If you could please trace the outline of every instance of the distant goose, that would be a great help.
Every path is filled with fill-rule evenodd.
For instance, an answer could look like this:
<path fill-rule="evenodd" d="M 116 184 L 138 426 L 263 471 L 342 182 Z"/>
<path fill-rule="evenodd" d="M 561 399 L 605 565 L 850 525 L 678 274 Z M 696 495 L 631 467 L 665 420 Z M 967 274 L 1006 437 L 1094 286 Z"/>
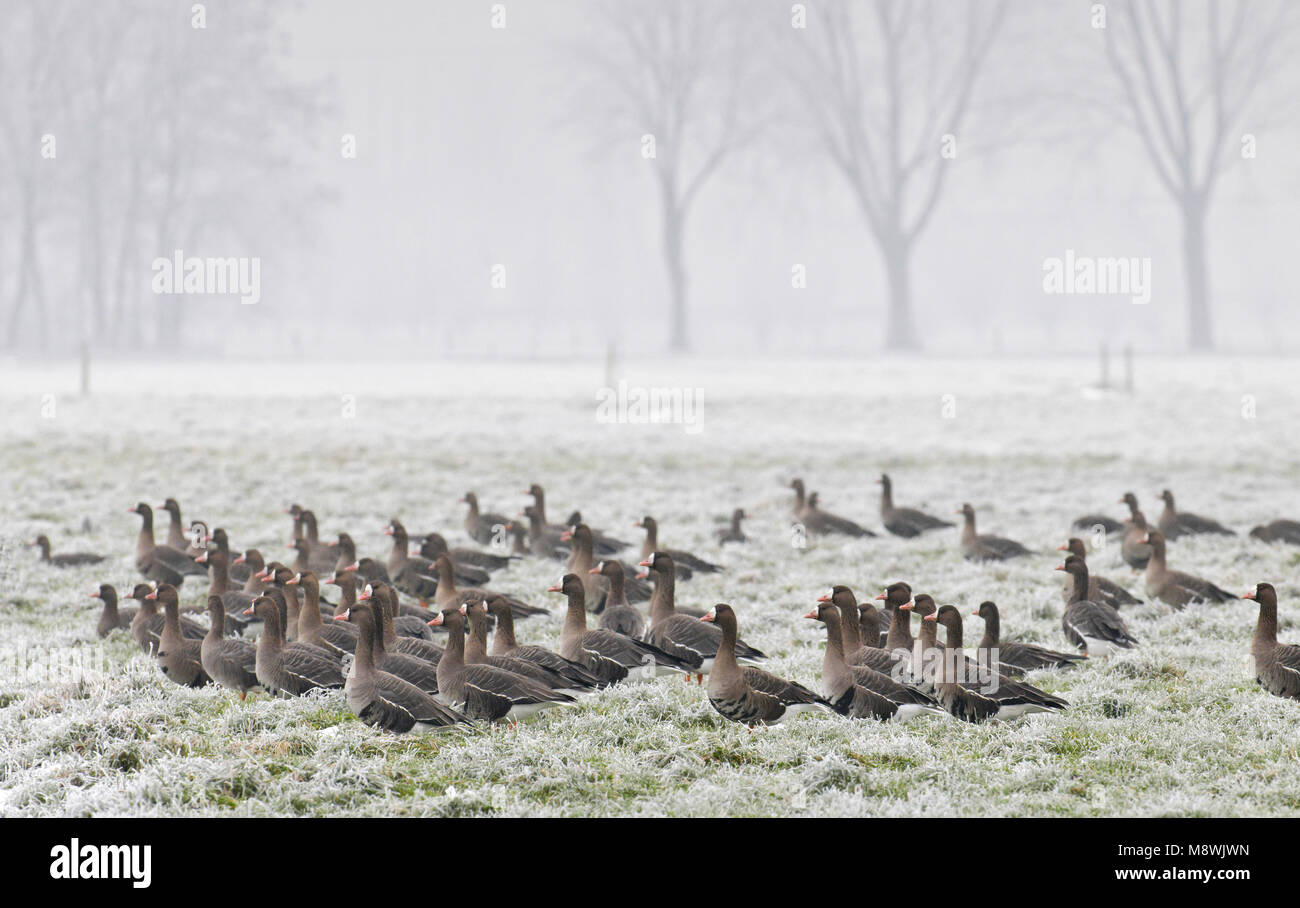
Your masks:
<path fill-rule="evenodd" d="M 880 509 L 882 522 L 887 530 L 894 535 L 907 538 L 915 537 L 929 530 L 955 526 L 953 523 L 928 515 L 917 509 L 895 507 L 892 498 L 892 483 L 889 475 L 883 473 L 876 482 L 881 485 L 881 502 Z"/>
<path fill-rule="evenodd" d="M 1175 539 L 1185 535 L 1207 534 L 1228 535 L 1237 535 L 1234 531 L 1211 519 L 1188 512 L 1180 512 L 1176 510 L 1174 496 L 1170 490 L 1164 489 L 1160 496 L 1166 505 L 1159 517 L 1157 526 L 1167 539 Z"/>
<path fill-rule="evenodd" d="M 875 533 L 847 519 L 820 509 L 819 492 L 814 492 L 808 497 L 801 521 L 808 533 L 819 535 L 841 534 L 856 538 L 875 537 Z"/>
<path fill-rule="evenodd" d="M 657 521 L 652 516 L 646 515 L 635 525 L 644 529 L 646 534 L 641 551 L 642 560 L 647 558 L 656 551 L 663 551 L 670 555 L 678 566 L 683 565 L 693 571 L 698 571 L 704 573 L 714 573 L 722 571 L 722 567 L 707 561 L 689 552 L 683 550 L 660 547 L 657 536 L 658 526 Z"/>
<path fill-rule="evenodd" d="M 730 605 L 719 603 L 709 610 L 699 621 L 715 624 L 721 631 L 721 641 L 710 675 L 707 690 L 709 702 L 718 713 L 730 720 L 750 726 L 778 724 L 801 712 L 814 709 L 832 709 L 829 702 L 797 682 L 789 681 L 753 666 L 741 667 L 736 658 L 737 622 L 734 611 Z"/>
<path fill-rule="evenodd" d="M 1091 657 L 1108 655 L 1115 650 L 1132 648 L 1138 644 L 1137 638 L 1133 636 L 1114 607 L 1087 599 L 1089 577 L 1086 562 L 1071 554 L 1055 570 L 1068 572 L 1074 579 L 1074 589 L 1062 617 L 1062 628 L 1068 640 Z"/>
<path fill-rule="evenodd" d="M 605 594 L 604 607 L 600 614 L 599 627 L 638 639 L 644 638 L 646 622 L 641 610 L 630 603 L 625 591 L 625 573 L 623 565 L 618 560 L 604 560 L 588 570 L 603 575 L 609 587 Z"/>
<path fill-rule="evenodd" d="M 1250 532 L 1251 537 L 1267 542 L 1282 542 L 1294 545 L 1300 545 L 1300 522 L 1285 519 L 1273 520 L 1268 524 L 1254 527 Z"/>
<path fill-rule="evenodd" d="M 1251 655 L 1257 680 L 1269 692 L 1279 696 L 1300 700 L 1300 646 L 1292 644 L 1280 644 L 1277 640 L 1277 601 L 1275 589 L 1271 584 L 1260 582 L 1254 591 L 1244 594 L 1242 598 L 1257 600 L 1259 607 L 1259 615 L 1251 646 Z"/>
<path fill-rule="evenodd" d="M 1149 528 L 1144 515 L 1142 511 L 1136 509 L 1127 525 L 1121 544 L 1121 555 L 1124 561 L 1134 570 L 1145 570 L 1151 559 L 1151 547 L 1146 540 Z"/>
<path fill-rule="evenodd" d="M 579 511 L 574 511 L 562 525 L 549 524 L 546 509 L 545 489 L 535 482 L 523 493 L 533 498 L 533 506 L 543 526 L 550 531 L 560 532 L 579 523 L 585 523 Z M 603 556 L 613 555 L 627 547 L 630 543 L 604 533 L 593 527 L 592 531 L 596 554 Z"/>
<path fill-rule="evenodd" d="M 1184 572 L 1171 570 L 1167 567 L 1165 538 L 1159 530 L 1151 530 L 1146 539 L 1152 550 L 1152 556 L 1146 568 L 1145 580 L 1147 595 L 1180 609 L 1193 601 L 1228 602 L 1238 598 L 1211 582 Z"/>
<path fill-rule="evenodd" d="M 716 534 L 719 544 L 734 543 L 745 543 L 747 539 L 742 527 L 742 521 L 749 517 L 743 508 L 736 508 L 732 513 L 730 525 L 727 529 L 718 530 Z"/>
<path fill-rule="evenodd" d="M 66 567 L 96 564 L 104 561 L 106 556 L 85 552 L 67 553 L 51 556 L 51 547 L 48 536 L 41 534 L 30 545 L 40 548 L 41 561 L 56 567 Z"/>
<path fill-rule="evenodd" d="M 113 630 L 124 629 L 129 630 L 138 609 L 134 607 L 128 607 L 118 608 L 118 595 L 115 587 L 109 584 L 101 584 L 89 594 L 91 598 L 99 598 L 102 602 L 102 611 L 97 627 L 97 635 L 101 638 L 107 637 Z"/>
<path fill-rule="evenodd" d="M 207 573 L 206 567 L 197 564 L 181 550 L 155 543 L 152 508 L 146 503 L 141 502 L 126 510 L 141 517 L 142 525 L 137 540 L 135 563 L 141 574 L 151 581 L 179 586 L 187 575 L 201 575 Z"/>
<path fill-rule="evenodd" d="M 974 508 L 968 503 L 963 505 L 959 512 L 964 516 L 964 524 L 961 536 L 961 545 L 965 559 L 975 561 L 999 561 L 1031 554 L 1030 550 L 1014 540 L 987 534 L 978 534 L 976 530 L 976 520 Z"/>
<path fill-rule="evenodd" d="M 490 544 L 493 540 L 498 526 L 504 528 L 509 522 L 508 518 L 496 513 L 481 513 L 477 497 L 473 491 L 465 493 L 460 501 L 469 507 L 464 522 L 465 530 L 473 539 L 481 544 Z"/>
<path fill-rule="evenodd" d="M 1115 582 L 1090 572 L 1090 587 L 1086 598 L 1092 601 L 1104 602 L 1118 609 L 1124 605 L 1142 604 L 1142 601 Z M 1082 540 L 1072 536 L 1065 545 L 1058 547 L 1058 551 L 1068 552 L 1086 561 L 1086 547 Z M 1071 578 L 1062 591 L 1067 603 L 1073 590 L 1073 582 Z"/>

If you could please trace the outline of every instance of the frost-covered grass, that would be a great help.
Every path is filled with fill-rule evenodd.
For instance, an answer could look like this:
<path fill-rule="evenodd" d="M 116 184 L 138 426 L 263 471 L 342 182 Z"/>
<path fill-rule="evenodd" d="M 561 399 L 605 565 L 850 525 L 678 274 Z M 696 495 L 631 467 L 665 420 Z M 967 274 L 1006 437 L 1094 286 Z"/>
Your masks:
<path fill-rule="evenodd" d="M 295 500 L 317 511 L 324 535 L 348 529 L 366 554 L 385 554 L 384 521 L 396 514 L 413 530 L 438 529 L 462 544 L 460 494 L 472 488 L 489 509 L 516 512 L 529 481 L 544 483 L 553 520 L 579 505 L 590 523 L 640 541 L 632 522 L 647 512 L 660 519 L 661 542 L 725 562 L 727 572 L 678 585 L 685 604 L 733 603 L 745 637 L 773 655 L 769 668 L 815 685 L 823 649 L 820 626 L 800 618 L 827 584 L 844 581 L 866 595 L 899 578 L 967 610 L 988 597 L 1000 603 L 1006 633 L 1061 648 L 1058 552 L 1072 518 L 1093 509 L 1119 515 L 1118 495 L 1132 488 L 1154 518 L 1160 488 L 1173 487 L 1183 507 L 1222 518 L 1243 536 L 1175 542 L 1170 561 L 1238 591 L 1266 578 L 1279 588 L 1284 638 L 1296 640 L 1297 551 L 1244 538 L 1253 523 L 1300 514 L 1296 436 L 1300 370 L 1288 362 L 1144 362 L 1135 397 L 1088 395 L 1092 365 L 884 360 L 859 363 L 629 363 L 621 373 L 632 385 L 682 384 L 705 389 L 703 432 L 693 436 L 674 426 L 602 425 L 594 420 L 598 365 L 298 365 L 97 367 L 95 398 L 66 397 L 71 368 L 0 366 L 0 522 L 6 547 L 0 557 L 0 812 L 9 815 L 460 815 L 1243 815 L 1300 813 L 1299 705 L 1265 694 L 1244 671 L 1255 606 L 1137 607 L 1128 616 L 1144 647 L 1106 662 L 1031 680 L 1071 701 L 1069 712 L 979 728 L 934 717 L 898 727 L 814 715 L 751 733 L 718 717 L 699 688 L 668 678 L 620 687 L 508 729 L 475 728 L 397 738 L 360 725 L 337 694 L 286 702 L 171 686 L 124 635 L 98 642 L 93 583 L 133 584 L 134 501 L 178 497 L 187 517 L 226 527 L 236 545 L 281 554 L 290 527 L 280 508 Z M 802 475 L 830 509 L 878 528 L 875 475 L 891 472 L 899 502 L 945 513 L 970 500 L 984 530 L 1014 536 L 1043 554 L 1004 566 L 972 566 L 959 557 L 956 529 L 917 540 L 818 541 L 802 552 L 790 546 L 788 479 Z M 62 571 L 42 567 L 20 543 L 43 531 L 58 550 L 91 549 L 113 555 L 104 566 Z M 528 561 L 498 575 L 495 586 L 542 603 L 558 565 Z M 714 522 L 738 505 L 751 510 L 751 544 L 718 551 Z M 520 639 L 555 645 L 561 624 L 557 598 L 555 615 L 519 623 Z M 1140 590 L 1113 548 L 1090 557 L 1093 567 Z M 341 418 L 341 394 L 355 394 L 356 418 Z M 189 581 L 181 597 L 198 603 L 205 583 Z M 955 395 L 955 419 L 940 418 L 943 394 Z M 42 418 L 42 394 L 56 394 L 54 418 Z M 1243 418 L 1243 395 L 1252 395 L 1257 418 Z M 967 619 L 969 643 L 979 638 L 980 621 Z"/>

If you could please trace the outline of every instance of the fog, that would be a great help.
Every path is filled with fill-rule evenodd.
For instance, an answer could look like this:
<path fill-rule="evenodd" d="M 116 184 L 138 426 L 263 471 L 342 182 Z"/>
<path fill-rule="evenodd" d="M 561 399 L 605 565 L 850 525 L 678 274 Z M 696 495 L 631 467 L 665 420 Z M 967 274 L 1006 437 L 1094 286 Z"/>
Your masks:
<path fill-rule="evenodd" d="M 1294 26 L 1300 11 L 1284 3 L 926 3 L 622 2 L 313 2 L 300 5 L 8 2 L 0 59 L 0 163 L 0 347 L 16 358 L 72 356 L 83 342 L 95 356 L 582 358 L 663 353 L 866 356 L 885 350 L 975 354 L 1071 354 L 1132 345 L 1138 352 L 1249 351 L 1289 355 L 1297 339 L 1297 280 L 1290 264 L 1300 226 Z M 158 293 L 158 261 L 186 256 L 258 261 L 256 303 L 200 280 L 191 293 Z M 1094 284 L 1083 283 L 1077 260 L 1134 259 L 1131 274 L 1097 260 Z M 1057 258 L 1072 274 L 1048 292 L 1045 280 Z M 1204 241 L 1188 243 L 1188 225 L 1200 222 Z"/>

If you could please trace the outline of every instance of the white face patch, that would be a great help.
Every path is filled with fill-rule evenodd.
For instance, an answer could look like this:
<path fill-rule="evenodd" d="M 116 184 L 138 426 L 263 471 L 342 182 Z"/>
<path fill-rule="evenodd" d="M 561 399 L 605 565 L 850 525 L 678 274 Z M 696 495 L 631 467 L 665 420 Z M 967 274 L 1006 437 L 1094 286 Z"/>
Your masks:
<path fill-rule="evenodd" d="M 365 587 L 363 592 L 365 596 L 369 597 L 373 595 L 372 585 L 368 584 Z"/>
<path fill-rule="evenodd" d="M 829 602 L 833 599 L 834 592 L 833 588 L 827 588 L 823 594 L 826 600 Z"/>
<path fill-rule="evenodd" d="M 716 620 L 717 615 L 716 612 L 716 607 L 711 607 L 708 611 L 706 615 L 710 620 Z"/>

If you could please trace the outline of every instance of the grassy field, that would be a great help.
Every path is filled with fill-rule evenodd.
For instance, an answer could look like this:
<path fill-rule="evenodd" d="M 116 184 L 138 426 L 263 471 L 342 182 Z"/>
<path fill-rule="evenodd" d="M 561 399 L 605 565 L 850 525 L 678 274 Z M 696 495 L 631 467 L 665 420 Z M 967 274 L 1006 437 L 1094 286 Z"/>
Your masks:
<path fill-rule="evenodd" d="M 724 562 L 726 573 L 678 585 L 679 602 L 704 606 L 725 600 L 737 608 L 743 637 L 772 654 L 769 668 L 811 685 L 818 681 L 824 633 L 803 615 L 824 587 L 841 581 L 872 595 L 895 578 L 968 610 L 987 597 L 1002 606 L 1004 633 L 1062 649 L 1059 553 L 1073 516 L 1097 510 L 1119 516 L 1118 495 L 1132 489 L 1154 518 L 1160 488 L 1173 488 L 1183 508 L 1218 517 L 1242 535 L 1174 542 L 1169 561 L 1239 592 L 1264 579 L 1278 586 L 1283 638 L 1296 642 L 1297 550 L 1247 539 L 1252 524 L 1298 515 L 1300 370 L 1287 361 L 1144 361 L 1133 396 L 1091 392 L 1092 363 L 890 360 L 854 363 L 633 362 L 619 373 L 634 386 L 683 385 L 704 389 L 701 428 L 597 423 L 594 392 L 605 380 L 598 365 L 106 365 L 95 369 L 96 396 L 78 400 L 71 367 L 0 365 L 0 543 L 0 813 L 7 815 L 1300 815 L 1300 705 L 1262 692 L 1244 667 L 1256 613 L 1252 602 L 1188 608 L 1140 605 L 1127 616 L 1142 648 L 1070 673 L 1039 673 L 1030 680 L 1072 702 L 1067 712 L 978 727 L 933 716 L 899 727 L 818 715 L 750 733 L 715 714 L 700 688 L 667 678 L 621 686 L 510 728 L 471 727 L 428 736 L 390 736 L 355 721 L 338 693 L 286 702 L 171 686 L 125 634 L 97 640 L 94 584 L 133 584 L 134 502 L 179 498 L 187 517 L 227 528 L 235 546 L 282 552 L 291 525 L 280 510 L 293 500 L 315 509 L 324 535 L 349 530 L 364 554 L 385 555 L 387 518 L 464 543 L 458 496 L 474 489 L 486 508 L 514 514 L 530 481 L 545 484 L 553 521 L 579 506 L 590 524 L 640 542 L 632 523 L 648 512 L 660 521 L 660 542 Z M 1004 566 L 969 565 L 960 557 L 955 529 L 912 541 L 892 537 L 791 546 L 788 480 L 801 475 L 831 509 L 879 530 L 875 478 L 883 468 L 894 476 L 896 500 L 943 514 L 971 501 L 984 531 L 1013 536 L 1041 553 Z M 556 610 L 518 625 L 521 642 L 558 643 L 562 609 L 543 589 L 558 576 L 558 562 L 525 561 L 496 576 L 494 586 Z M 44 532 L 59 550 L 91 549 L 112 556 L 101 566 L 62 571 L 42 566 L 22 543 Z M 751 510 L 749 545 L 718 550 L 712 533 L 736 505 Z M 1089 557 L 1093 568 L 1143 593 L 1113 546 Z M 188 582 L 182 601 L 200 602 L 206 583 Z"/>

